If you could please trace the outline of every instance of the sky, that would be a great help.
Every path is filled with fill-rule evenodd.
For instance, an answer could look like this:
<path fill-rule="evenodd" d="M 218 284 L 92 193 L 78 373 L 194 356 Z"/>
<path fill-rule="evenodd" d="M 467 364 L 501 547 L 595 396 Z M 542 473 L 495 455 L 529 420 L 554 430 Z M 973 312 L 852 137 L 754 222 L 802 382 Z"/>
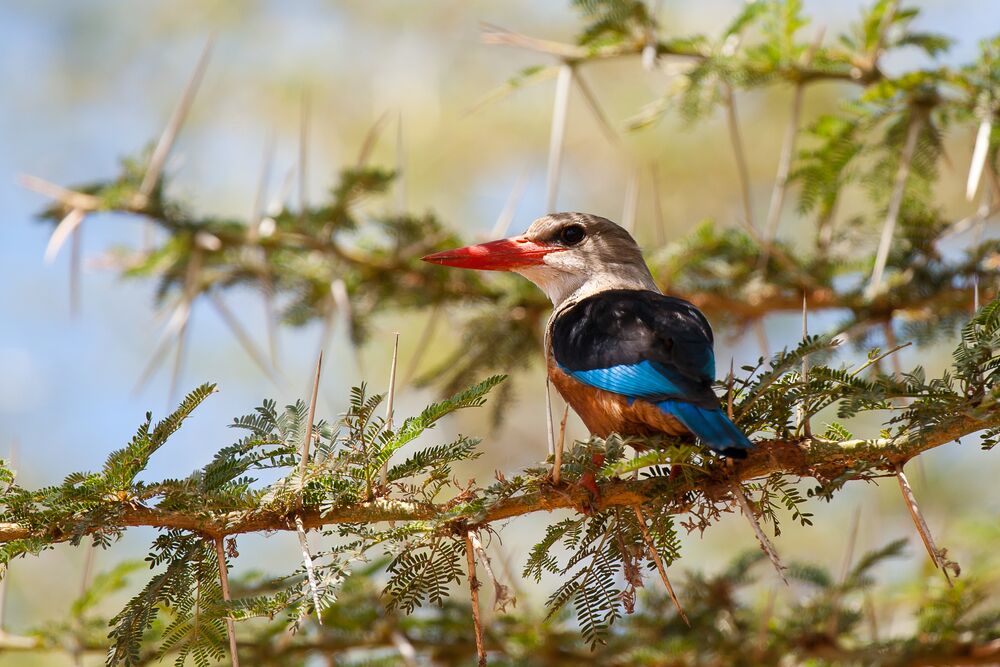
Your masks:
<path fill-rule="evenodd" d="M 501 2 L 224 2 L 98 0 L 87 3 L 22 0 L 0 5 L 0 211 L 0 456 L 13 450 L 19 483 L 28 486 L 57 483 L 70 471 L 98 468 L 107 454 L 125 443 L 148 410 L 161 417 L 171 404 L 169 367 L 137 391 L 133 390 L 161 332 L 150 283 L 124 280 L 93 265 L 110 247 L 139 244 L 143 227 L 125 216 L 95 216 L 83 224 L 84 271 L 80 314 L 69 314 L 67 250 L 50 265 L 42 260 L 50 228 L 33 220 L 46 199 L 19 186 L 18 177 L 27 173 L 66 185 L 114 175 L 121 156 L 133 154 L 158 136 L 209 34 L 216 34 L 215 50 L 201 90 L 168 167 L 175 193 L 203 211 L 248 216 L 267 135 L 274 133 L 277 149 L 272 192 L 294 162 L 302 95 L 308 95 L 311 123 L 309 196 L 319 198 L 332 181 L 337 165 L 352 161 L 367 127 L 385 111 L 402 120 L 406 207 L 414 211 L 433 210 L 468 236 L 486 235 L 521 172 L 529 182 L 512 228 L 524 228 L 544 207 L 544 177 L 552 83 L 522 91 L 473 114 L 468 109 L 518 70 L 540 61 L 536 55 L 479 44 L 480 21 L 554 39 L 570 39 L 580 24 L 567 3 Z M 259 372 L 210 309 L 197 309 L 179 381 L 183 389 L 211 379 L 221 387 L 151 463 L 149 477 L 184 476 L 237 437 L 226 425 L 270 396 L 286 402 L 305 394 L 319 336 L 315 327 L 281 331 L 281 359 L 292 386 L 276 387 Z M 669 120 L 654 132 L 664 160 L 663 192 L 675 238 L 703 219 L 731 217 L 738 201 L 730 165 L 719 157 L 718 128 L 687 130 Z M 561 206 L 618 216 L 628 176 L 607 166 L 608 149 L 584 109 L 572 107 Z M 390 318 L 379 324 L 358 368 L 340 330 L 328 351 L 321 405 L 331 417 L 344 408 L 349 385 L 365 376 L 377 388 L 386 379 L 392 332 L 417 326 Z M 526 417 L 486 436 L 490 452 L 475 473 L 488 476 L 494 467 L 512 471 L 544 458 L 543 415 L 536 407 L 541 384 L 524 381 L 513 409 Z M 919 25 L 957 38 L 944 63 L 964 62 L 974 55 L 977 42 L 1000 24 L 1000 3 L 926 1 L 913 3 L 923 10 Z M 769 99 L 749 99 L 746 117 L 758 206 L 766 205 L 783 122 L 768 111 L 785 105 Z M 26 595 L 27 586 L 57 594 L 66 583 L 43 576 L 53 566 L 71 579 L 82 558 L 77 551 L 60 549 L 34 562 L 18 563 L 12 577 L 13 607 L 32 619 L 59 611 Z M 616 79 L 632 64 L 596 67 L 592 78 L 617 126 L 653 96 L 662 82 L 635 74 L 636 85 L 616 87 Z M 665 30 L 678 34 L 718 30 L 741 4 L 737 1 L 689 3 L 664 1 Z M 933 454 L 915 482 L 919 488 L 972 464 L 949 447 Z M 281 537 L 249 539 L 247 567 L 296 556 L 290 542 Z M 806 9 L 832 34 L 852 18 L 859 2 L 810 2 Z M 231 303 L 241 319 L 263 341 L 263 320 L 259 299 L 239 293 Z M 703 541 L 690 540 L 694 560 L 709 560 L 732 539 L 722 530 Z M 859 492 L 840 503 L 838 522 L 860 503 L 892 507 L 889 494 Z M 754 341 L 723 339 L 720 359 L 748 360 L 758 354 Z M 796 337 L 797 318 L 774 318 L 767 326 L 774 348 Z M 419 410 L 434 393 L 405 387 L 396 406 L 400 413 Z M 140 555 L 149 534 L 130 535 L 106 560 Z M 970 491 L 941 485 L 941 508 L 955 508 L 970 500 Z M 462 417 L 435 435 L 486 429 L 484 417 Z M 376 159 L 392 166 L 396 160 L 394 125 L 376 149 Z M 507 549 L 522 550 L 535 535 L 513 530 Z M 883 528 L 865 525 L 863 535 L 875 544 Z M 403 364 L 417 342 L 403 333 Z M 912 67 L 913 58 L 904 54 L 886 67 Z M 650 135 L 625 140 L 637 152 Z M 911 352 L 902 363 L 913 365 L 924 352 Z M 819 108 L 829 99 L 821 94 L 806 107 Z M 950 183 L 945 198 L 954 203 L 958 187 Z M 836 321 L 815 319 L 817 329 Z M 895 537 L 909 527 L 894 523 Z"/>

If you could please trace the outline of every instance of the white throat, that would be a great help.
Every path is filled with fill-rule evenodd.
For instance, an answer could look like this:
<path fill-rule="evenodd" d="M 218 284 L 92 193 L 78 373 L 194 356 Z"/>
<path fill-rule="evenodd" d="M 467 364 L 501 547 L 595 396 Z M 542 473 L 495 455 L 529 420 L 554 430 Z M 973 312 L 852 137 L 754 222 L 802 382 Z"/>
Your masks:
<path fill-rule="evenodd" d="M 548 265 L 526 267 L 516 271 L 543 290 L 557 310 L 562 306 L 571 304 L 598 293 L 616 289 L 646 290 L 660 292 L 644 263 L 639 266 L 633 265 L 615 265 L 612 270 L 602 267 L 596 270 L 592 267 L 578 267 L 583 270 L 572 271 Z"/>

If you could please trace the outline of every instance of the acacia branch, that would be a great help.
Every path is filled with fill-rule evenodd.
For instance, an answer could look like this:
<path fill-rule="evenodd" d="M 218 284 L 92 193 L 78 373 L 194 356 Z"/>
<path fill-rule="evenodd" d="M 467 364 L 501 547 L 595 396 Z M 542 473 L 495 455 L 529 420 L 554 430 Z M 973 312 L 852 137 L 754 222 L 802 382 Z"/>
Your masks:
<path fill-rule="evenodd" d="M 964 414 L 921 433 L 910 433 L 894 438 L 836 441 L 813 438 L 759 440 L 745 461 L 730 465 L 711 462 L 704 471 L 672 479 L 654 477 L 641 480 L 612 479 L 601 483 L 599 499 L 593 499 L 587 490 L 576 484 L 548 485 L 501 499 L 484 509 L 478 506 L 463 513 L 453 505 L 402 501 L 384 497 L 327 510 L 313 508 L 261 509 L 223 513 L 174 511 L 123 503 L 111 510 L 105 507 L 100 510 L 115 517 L 114 521 L 87 527 L 86 534 L 130 527 L 148 527 L 183 530 L 214 537 L 251 533 L 296 530 L 290 518 L 297 513 L 307 530 L 338 524 L 434 520 L 447 515 L 457 522 L 472 526 L 488 524 L 538 512 L 589 506 L 598 511 L 614 507 L 629 508 L 655 499 L 679 513 L 690 509 L 690 493 L 697 491 L 712 500 L 727 498 L 735 484 L 779 473 L 829 480 L 852 468 L 890 471 L 918 454 L 988 428 L 1000 426 L 1000 412 L 994 411 L 981 420 Z M 34 537 L 50 544 L 74 539 L 74 532 L 59 526 L 34 528 L 17 523 L 0 523 L 0 544 Z"/>

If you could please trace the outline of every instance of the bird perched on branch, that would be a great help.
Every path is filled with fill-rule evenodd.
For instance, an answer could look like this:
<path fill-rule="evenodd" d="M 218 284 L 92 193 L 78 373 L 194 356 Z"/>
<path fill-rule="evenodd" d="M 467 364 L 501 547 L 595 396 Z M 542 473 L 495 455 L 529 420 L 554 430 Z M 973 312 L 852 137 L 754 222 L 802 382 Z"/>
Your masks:
<path fill-rule="evenodd" d="M 423 258 L 426 262 L 462 268 L 516 272 L 532 281 L 548 295 L 555 308 L 546 328 L 546 361 L 550 380 L 594 435 L 695 435 L 714 452 L 742 459 L 752 444 L 724 413 L 712 388 L 715 376 L 712 328 L 702 313 L 689 302 L 660 293 L 634 239 L 624 228 L 602 217 L 580 213 L 554 213 L 535 220 L 524 235 L 437 253 Z"/>

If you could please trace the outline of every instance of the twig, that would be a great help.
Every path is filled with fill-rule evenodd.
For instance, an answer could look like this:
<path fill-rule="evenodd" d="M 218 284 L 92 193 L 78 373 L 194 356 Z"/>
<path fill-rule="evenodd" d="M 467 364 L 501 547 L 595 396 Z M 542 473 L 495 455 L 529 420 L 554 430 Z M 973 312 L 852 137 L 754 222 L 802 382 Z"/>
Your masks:
<path fill-rule="evenodd" d="M 551 127 L 546 188 L 546 210 L 551 213 L 556 211 L 557 198 L 563 153 L 567 115 L 570 91 L 573 78 L 573 67 L 568 64 L 563 64 L 560 68 L 556 84 Z"/>
<path fill-rule="evenodd" d="M 230 589 L 228 575 L 228 569 L 226 561 L 222 536 L 217 536 L 214 540 L 218 564 L 223 600 L 228 604 L 231 600 Z M 226 619 L 226 624 L 231 656 L 232 667 L 239 667 L 239 661 L 237 641 L 234 621 L 231 615 L 227 614 Z"/>
<path fill-rule="evenodd" d="M 957 563 L 948 559 L 946 550 L 937 548 L 929 528 L 923 516 L 904 472 L 902 464 L 898 464 L 895 469 L 901 493 L 908 509 L 912 520 L 935 567 L 941 570 L 949 586 L 953 586 L 949 570 L 957 577 L 960 573 L 960 569 Z"/>
<path fill-rule="evenodd" d="M 679 615 L 687 626 L 691 628 L 691 624 L 683 608 L 680 603 L 670 582 L 664 565 L 646 524 L 646 520 L 642 512 L 639 504 L 634 504 L 633 509 L 645 543 L 650 558 L 655 564 L 664 585 Z"/>
<path fill-rule="evenodd" d="M 315 575 L 313 561 L 311 557 L 310 550 L 304 526 L 300 515 L 296 515 L 294 520 L 299 543 L 301 548 L 304 566 L 306 571 L 308 584 L 310 588 L 317 621 L 321 625 L 323 625 L 318 585 Z"/>
<path fill-rule="evenodd" d="M 394 342 L 390 373 L 389 385 L 387 394 L 385 428 L 386 431 L 392 431 L 393 427 L 393 412 L 396 382 L 399 338 L 399 332 L 394 332 Z M 382 465 L 380 473 L 380 490 L 385 493 L 387 486 L 387 475 L 389 460 L 387 459 Z"/>
<path fill-rule="evenodd" d="M 560 422 L 559 437 L 554 450 L 554 459 L 552 471 L 552 481 L 553 485 L 559 485 L 561 480 L 561 473 L 562 461 L 565 443 L 565 436 L 569 410 L 569 405 L 567 404 L 564 409 L 564 414 Z"/>
<path fill-rule="evenodd" d="M 770 560 L 782 581 L 783 581 L 787 587 L 789 583 L 784 572 L 786 568 L 782 563 L 776 550 L 764 532 L 752 510 L 741 486 L 738 483 L 733 486 L 733 493 L 743 513 L 747 518 L 751 525 L 759 543 L 761 548 Z"/>
<path fill-rule="evenodd" d="M 163 167 L 182 126 L 185 121 L 206 69 L 215 39 L 213 35 L 208 38 L 196 64 L 194 71 L 157 144 L 152 154 L 138 192 L 143 199 L 148 198 L 159 181 Z"/>
<path fill-rule="evenodd" d="M 307 420 L 307 427 L 304 439 L 301 446 L 299 469 L 299 481 L 300 491 L 304 488 L 306 472 L 309 458 L 310 448 L 312 439 L 316 405 L 322 368 L 323 352 L 321 349 L 318 355 Z"/>
<path fill-rule="evenodd" d="M 895 227 L 901 208 L 914 153 L 924 121 L 924 115 L 922 111 L 914 110 L 910 119 L 897 173 L 895 179 L 893 189 L 882 232 L 870 281 L 865 291 L 865 297 L 870 300 L 878 294 L 882 287 L 883 275 L 891 246 Z"/>
<path fill-rule="evenodd" d="M 744 210 L 744 216 L 748 225 L 752 228 L 757 229 L 753 211 L 749 173 L 739 121 L 732 87 L 729 83 L 724 81 L 722 87 L 727 116 L 727 123 L 730 141 L 737 168 L 737 172 L 740 184 L 742 202 Z"/>
<path fill-rule="evenodd" d="M 466 531 L 465 540 L 471 603 L 473 617 L 476 647 L 479 667 L 486 667 L 487 662 L 484 642 L 478 591 L 480 586 L 476 573 L 474 549 L 472 539 L 473 531 Z"/>
<path fill-rule="evenodd" d="M 479 539 L 478 532 L 470 530 L 469 534 L 472 544 L 480 562 L 494 586 L 495 594 L 494 610 L 502 613 L 507 611 L 507 606 L 510 605 L 516 607 L 517 601 L 509 586 L 501 583 L 495 575 L 491 566 L 491 560 L 487 554 L 484 547 Z"/>

